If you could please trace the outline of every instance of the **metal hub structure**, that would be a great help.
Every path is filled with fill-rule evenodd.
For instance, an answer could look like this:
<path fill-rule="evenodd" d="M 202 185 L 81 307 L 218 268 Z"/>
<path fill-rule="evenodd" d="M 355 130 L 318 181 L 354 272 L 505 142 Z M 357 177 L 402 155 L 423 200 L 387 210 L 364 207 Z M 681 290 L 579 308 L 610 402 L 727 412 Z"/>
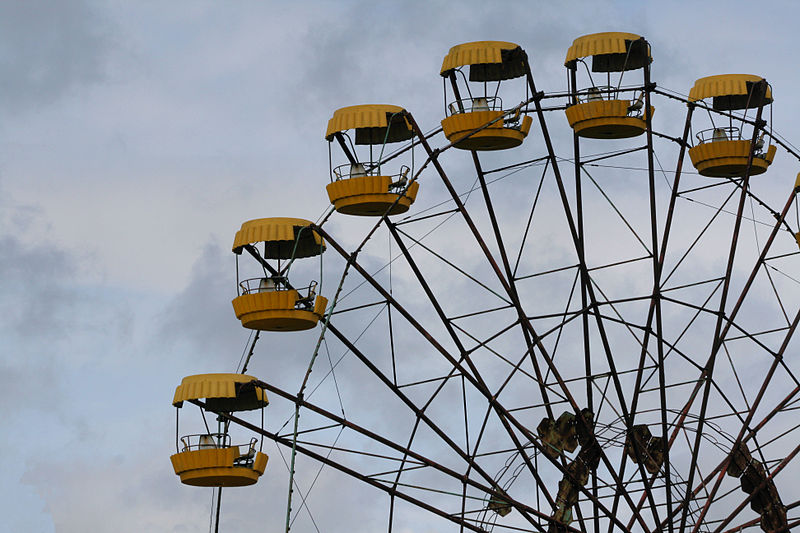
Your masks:
<path fill-rule="evenodd" d="M 324 238 L 327 309 L 319 322 L 317 344 L 297 344 L 294 353 L 271 354 L 265 336 L 295 334 L 265 332 L 251 353 L 264 352 L 278 366 L 281 356 L 309 366 L 290 379 L 258 382 L 270 394 L 272 423 L 262 430 L 227 412 L 220 415 L 268 437 L 284 448 L 291 476 L 286 531 L 302 513 L 317 476 L 334 470 L 361 481 L 378 495 L 372 504 L 386 507 L 386 531 L 399 531 L 409 513 L 428 512 L 435 531 L 603 531 L 680 532 L 787 531 L 799 524 L 800 428 L 795 331 L 800 317 L 797 188 L 794 176 L 776 169 L 753 178 L 757 149 L 750 149 L 739 176 L 705 177 L 692 167 L 688 154 L 702 119 L 750 128 L 753 146 L 764 131 L 784 162 L 800 160 L 792 146 L 766 125 L 768 84 L 762 80 L 748 86 L 761 102 L 742 111 L 726 110 L 657 86 L 650 78 L 650 62 L 639 65 L 643 76 L 603 90 L 640 102 L 643 132 L 605 140 L 602 124 L 585 137 L 567 127 L 563 112 L 583 100 L 576 78 L 583 66 L 573 61 L 568 92 L 544 93 L 537 86 L 524 50 L 513 57 L 522 67 L 523 93 L 502 117 L 531 117 L 533 123 L 522 146 L 492 152 L 467 150 L 485 144 L 465 142 L 493 125 L 488 121 L 454 142 L 443 137 L 441 128 L 425 132 L 407 110 L 400 111 L 415 136 L 379 160 L 386 165 L 414 150 L 421 153 L 405 187 L 419 182 L 418 202 L 401 214 L 348 219 L 346 228 L 362 227 L 360 236 L 337 233 L 343 214 L 329 211 L 308 228 Z M 455 87 L 457 67 L 444 76 Z M 274 462 L 266 476 L 278 471 Z"/>

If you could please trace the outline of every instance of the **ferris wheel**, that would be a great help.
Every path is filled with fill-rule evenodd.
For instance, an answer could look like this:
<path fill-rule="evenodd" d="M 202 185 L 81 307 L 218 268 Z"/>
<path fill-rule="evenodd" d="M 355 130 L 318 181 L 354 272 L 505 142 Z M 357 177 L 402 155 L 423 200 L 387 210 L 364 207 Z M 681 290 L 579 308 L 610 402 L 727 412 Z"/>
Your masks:
<path fill-rule="evenodd" d="M 800 523 L 800 424 L 795 332 L 800 316 L 798 180 L 770 168 L 774 161 L 800 160 L 800 154 L 772 128 L 773 87 L 759 75 L 723 74 L 697 79 L 685 94 L 659 87 L 651 78 L 652 47 L 642 36 L 626 33 L 598 33 L 577 38 L 565 54 L 566 91 L 546 93 L 537 88 L 527 53 L 514 42 L 481 41 L 453 46 L 439 71 L 445 87 L 441 126 L 426 132 L 406 108 L 394 105 L 356 105 L 335 110 L 324 134 L 330 149 L 329 210 L 318 219 L 264 218 L 245 222 L 234 238 L 238 292 L 232 302 L 237 319 L 253 333 L 237 373 L 190 376 L 176 390 L 174 406 L 190 402 L 202 408 L 204 425 L 193 435 L 176 434 L 175 471 L 186 484 L 219 487 L 251 485 L 272 471 L 262 450 L 264 436 L 278 444 L 288 459 L 287 531 L 295 527 L 319 472 L 335 472 L 362 482 L 385 510 L 387 531 L 399 531 L 406 514 L 428 512 L 437 531 L 551 532 L 574 531 L 789 531 Z M 245 374 L 268 337 L 317 328 L 317 341 L 286 355 L 306 367 L 287 384 Z M 355 219 L 362 231 L 358 238 L 336 234 L 336 217 Z M 251 433 L 249 444 L 231 444 L 232 428 Z M 260 424 L 239 412 L 260 409 Z M 266 423 L 263 411 L 285 413 Z M 686 119 L 658 122 L 659 115 Z"/>

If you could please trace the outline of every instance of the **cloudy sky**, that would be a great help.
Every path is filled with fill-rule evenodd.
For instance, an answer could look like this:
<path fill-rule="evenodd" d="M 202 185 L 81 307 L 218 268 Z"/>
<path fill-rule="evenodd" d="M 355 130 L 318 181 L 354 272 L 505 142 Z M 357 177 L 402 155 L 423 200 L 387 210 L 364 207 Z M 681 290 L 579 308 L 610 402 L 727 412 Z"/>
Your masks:
<path fill-rule="evenodd" d="M 230 1 L 121 2 L 0 0 L 0 389 L 0 418 L 3 422 L 0 495 L 1 530 L 69 533 L 83 531 L 195 531 L 207 528 L 210 492 L 180 485 L 169 464 L 175 425 L 170 399 L 182 375 L 234 370 L 248 337 L 229 309 L 235 282 L 230 242 L 242 221 L 265 216 L 296 216 L 315 219 L 325 211 L 328 158 L 324 126 L 335 108 L 359 103 L 386 102 L 408 107 L 426 131 L 442 118 L 440 62 L 451 45 L 474 40 L 504 40 L 519 43 L 528 52 L 539 87 L 546 91 L 565 90 L 563 58 L 574 37 L 601 31 L 628 31 L 646 36 L 654 51 L 653 77 L 660 85 L 686 94 L 696 78 L 721 72 L 759 73 L 771 82 L 775 96 L 775 127 L 789 140 L 800 140 L 796 94 L 800 79 L 795 64 L 797 7 L 793 1 L 753 2 L 519 1 L 498 2 Z M 230 530 L 280 531 L 288 476 L 278 453 L 270 446 L 271 464 L 256 493 L 224 504 Z M 343 514 L 321 503 L 315 517 L 321 531 L 352 530 Z M 315 333 L 270 340 L 270 352 L 314 350 Z M 300 366 L 262 364 L 263 371 L 290 374 Z M 322 479 L 320 490 L 339 490 L 338 478 Z M 564 130 L 563 117 L 553 119 Z"/>

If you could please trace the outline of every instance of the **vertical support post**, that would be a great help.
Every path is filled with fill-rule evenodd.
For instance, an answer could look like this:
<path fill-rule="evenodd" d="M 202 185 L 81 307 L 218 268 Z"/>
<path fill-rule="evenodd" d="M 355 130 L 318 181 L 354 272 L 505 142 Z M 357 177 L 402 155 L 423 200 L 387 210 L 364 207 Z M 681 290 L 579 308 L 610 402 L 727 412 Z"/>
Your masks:
<path fill-rule="evenodd" d="M 581 179 L 582 169 L 580 154 L 580 137 L 573 129 L 573 157 L 576 200 L 576 218 L 578 237 L 584 243 L 585 241 Z M 581 316 L 581 320 L 584 354 L 584 366 L 586 377 L 586 388 L 587 408 L 594 414 L 594 403 L 593 378 L 591 358 L 591 347 L 589 329 L 589 319 L 588 314 L 584 312 Z M 571 105 L 578 105 L 577 88 L 577 69 L 568 67 L 570 79 L 570 99 Z M 581 282 L 581 309 L 587 309 L 587 293 L 585 284 Z M 598 495 L 598 481 L 596 471 L 592 470 L 592 493 L 595 499 Z M 593 510 L 594 531 L 600 531 L 599 514 L 595 506 Z M 582 247 L 579 252 L 579 263 L 585 263 L 585 255 Z"/>
<path fill-rule="evenodd" d="M 765 100 L 767 83 L 764 79 L 753 85 L 753 90 L 759 97 L 759 105 L 756 116 L 747 164 L 742 182 L 742 189 L 739 200 L 723 286 L 711 353 L 701 375 L 701 380 L 705 380 L 703 395 L 696 433 L 692 453 L 680 529 L 684 529 L 688 514 L 688 499 L 690 495 L 689 487 L 691 487 L 694 479 L 705 416 L 709 399 L 716 356 L 723 342 L 733 318 L 729 318 L 727 325 L 723 327 L 725 320 L 725 311 L 730 283 L 741 224 L 743 211 L 747 194 L 757 136 L 765 121 L 761 119 Z M 740 301 L 745 295 L 741 294 Z"/>
<path fill-rule="evenodd" d="M 584 243 L 580 240 L 562 177 L 560 171 L 550 135 L 547 127 L 541 103 L 541 94 L 536 89 L 531 70 L 526 57 L 525 61 L 526 71 L 526 77 L 532 93 L 535 95 L 533 99 L 548 154 L 551 160 L 562 204 L 576 252 L 579 258 L 579 265 L 582 285 L 586 288 L 592 313 L 595 317 L 596 326 L 601 340 L 615 390 L 626 426 L 629 425 L 630 414 L 626 402 L 603 321 L 586 263 L 580 260 L 583 255 Z M 630 497 L 621 485 L 621 478 L 617 477 L 604 453 L 601 458 L 606 464 L 619 485 L 617 495 L 621 495 L 626 501 L 644 530 L 648 530 L 645 521 L 637 512 Z M 660 522 L 657 506 L 652 495 L 651 485 L 644 470 L 643 461 L 640 460 L 638 469 L 649 501 L 652 513 L 656 523 Z M 638 451 L 634 447 L 634 451 L 638 457 Z"/>

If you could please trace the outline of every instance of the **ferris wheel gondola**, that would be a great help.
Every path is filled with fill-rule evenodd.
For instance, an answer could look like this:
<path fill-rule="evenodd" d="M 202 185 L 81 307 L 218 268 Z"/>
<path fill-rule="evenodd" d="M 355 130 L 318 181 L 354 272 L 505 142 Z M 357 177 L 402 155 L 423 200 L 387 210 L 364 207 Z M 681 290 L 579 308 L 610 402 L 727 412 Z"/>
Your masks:
<path fill-rule="evenodd" d="M 264 472 L 268 461 L 268 456 L 262 452 L 263 438 L 252 437 L 246 444 L 232 444 L 225 418 L 216 417 L 217 431 L 211 430 L 205 417 L 205 410 L 229 413 L 262 409 L 269 403 L 263 389 L 255 385 L 256 377 L 240 374 L 203 374 L 185 377 L 176 389 L 173 402 L 177 414 L 187 400 L 194 403 L 204 399 L 203 412 L 204 432 L 179 436 L 179 413 L 176 420 L 176 453 L 170 457 L 176 474 L 180 476 L 181 482 L 187 485 L 206 487 L 237 487 L 255 484 Z"/>
<path fill-rule="evenodd" d="M 245 328 L 272 331 L 297 331 L 314 328 L 325 311 L 328 299 L 317 293 L 318 281 L 311 281 L 307 287 L 297 288 L 288 280 L 288 271 L 294 260 L 317 256 L 321 256 L 325 249 L 325 244 L 321 236 L 310 228 L 312 222 L 303 219 L 274 217 L 252 220 L 244 223 L 235 236 L 233 250 L 237 257 L 237 281 L 238 295 L 232 302 L 236 316 Z M 245 250 L 254 258 L 262 272 L 260 277 L 239 279 L 239 257 Z M 258 250 L 257 244 L 262 244 L 262 249 Z"/>
<path fill-rule="evenodd" d="M 710 110 L 720 113 L 716 117 L 718 122 L 714 124 L 714 117 L 709 113 L 712 124 L 711 128 L 701 130 L 697 135 L 698 144 L 690 149 L 689 153 L 692 163 L 701 175 L 711 177 L 739 177 L 749 170 L 750 175 L 764 174 L 773 161 L 778 147 L 771 143 L 764 149 L 767 121 L 762 118 L 764 108 L 773 104 L 771 87 L 759 76 L 739 74 L 719 75 L 702 78 L 696 81 L 689 94 L 689 101 L 700 102 L 711 98 Z M 756 109 L 758 114 L 752 124 L 742 116 L 734 116 L 729 112 Z M 747 128 L 754 133 L 748 136 Z"/>
<path fill-rule="evenodd" d="M 570 91 L 573 103 L 566 110 L 566 117 L 571 126 L 580 137 L 606 139 L 618 139 L 638 136 L 645 132 L 647 125 L 643 108 L 645 91 L 649 78 L 649 70 L 652 59 L 648 42 L 639 35 L 619 32 L 609 32 L 587 35 L 576 39 L 569 49 L 564 63 L 570 74 Z M 624 73 L 642 69 L 644 79 L 640 86 L 632 89 L 622 85 Z M 577 75 L 581 70 L 586 70 L 589 84 L 588 88 L 579 88 Z M 606 74 L 606 79 L 595 81 L 591 73 Z M 591 58 L 592 66 L 590 71 L 584 58 Z M 654 108 L 650 105 L 649 116 L 653 116 Z M 627 94 L 633 94 L 634 98 L 623 98 Z M 618 73 L 612 81 L 611 73 Z M 587 68 L 578 69 L 579 63 Z"/>
<path fill-rule="evenodd" d="M 331 168 L 331 183 L 326 187 L 331 203 L 339 213 L 366 216 L 395 215 L 405 213 L 415 200 L 419 189 L 419 182 L 409 183 L 413 169 L 413 150 L 409 157 L 411 166 L 399 162 L 399 170 L 394 173 L 382 171 L 388 164 L 380 164 L 387 144 L 410 140 L 415 134 L 406 117 L 406 111 L 401 107 L 389 105 L 360 105 L 337 109 L 329 122 L 325 137 L 329 142 L 329 153 L 335 138 L 349 162 Z M 346 140 L 348 130 L 354 131 L 355 145 L 369 145 L 369 160 L 357 157 L 355 146 L 348 147 Z M 373 149 L 379 149 L 379 154 L 373 154 Z"/>
<path fill-rule="evenodd" d="M 440 75 L 450 82 L 455 99 L 447 104 L 447 117 L 440 122 L 445 135 L 458 149 L 486 151 L 509 149 L 520 145 L 528 134 L 533 120 L 527 115 L 521 116 L 519 108 L 505 107 L 499 94 L 501 85 L 504 81 L 525 77 L 527 70 L 527 57 L 523 49 L 514 43 L 495 41 L 479 41 L 453 46 L 443 60 Z M 516 93 L 519 101 L 524 99 L 523 89 Z M 461 68 L 468 68 L 468 80 Z M 461 81 L 457 74 L 461 74 Z"/>

